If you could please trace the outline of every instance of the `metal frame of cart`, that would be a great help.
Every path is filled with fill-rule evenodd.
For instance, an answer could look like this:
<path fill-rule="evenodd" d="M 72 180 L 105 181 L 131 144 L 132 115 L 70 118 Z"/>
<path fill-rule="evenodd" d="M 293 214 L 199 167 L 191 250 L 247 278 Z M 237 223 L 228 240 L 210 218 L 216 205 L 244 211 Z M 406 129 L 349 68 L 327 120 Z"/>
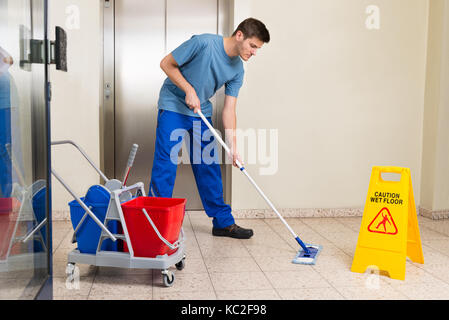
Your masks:
<path fill-rule="evenodd" d="M 110 198 L 104 222 L 100 221 L 85 203 L 81 200 L 52 168 L 52 173 L 61 183 L 64 187 L 75 199 L 86 212 L 78 224 L 74 231 L 72 242 L 76 242 L 76 234 L 88 214 L 101 229 L 101 233 L 95 254 L 87 253 L 82 253 L 77 249 L 72 250 L 68 255 L 68 263 L 66 271 L 67 275 L 73 278 L 76 263 L 98 266 L 129 268 L 154 269 L 160 269 L 163 277 L 163 281 L 166 286 L 171 286 L 176 278 L 174 274 L 168 267 L 175 265 L 178 270 L 182 270 L 185 265 L 185 237 L 182 227 L 179 239 L 173 243 L 168 242 L 160 233 L 148 214 L 145 209 L 141 208 L 143 212 L 161 241 L 165 243 L 170 249 L 177 249 L 177 251 L 170 255 L 166 254 L 153 257 L 135 257 L 132 245 L 122 210 L 121 203 L 129 200 L 133 198 L 133 192 L 135 192 L 135 196 L 145 195 L 144 184 L 139 182 L 130 186 L 122 186 L 122 182 L 115 179 L 108 179 L 77 144 L 69 140 L 51 142 L 53 145 L 70 144 L 76 147 L 105 181 L 105 187 L 110 193 Z M 108 238 L 115 242 L 118 239 L 125 241 L 129 252 L 122 252 L 101 250 L 101 246 L 103 241 Z M 116 221 L 120 222 L 123 230 L 123 234 L 113 234 L 107 227 L 109 221 Z"/>
<path fill-rule="evenodd" d="M 28 270 L 32 264 L 37 268 L 45 268 L 47 264 L 47 251 L 46 244 L 40 231 L 40 229 L 47 223 L 47 218 L 44 218 L 40 223 L 37 219 L 32 205 L 33 197 L 40 191 L 46 187 L 46 183 L 45 180 L 38 180 L 28 187 L 15 185 L 12 192 L 12 196 L 19 199 L 21 204 L 15 222 L 14 227 L 5 257 L 5 259 L 0 259 L 0 272 L 16 271 L 21 270 Z M 33 252 L 33 251 L 14 254 L 11 253 L 12 247 L 20 243 L 27 243 L 31 240 L 35 240 L 39 242 L 43 250 L 39 252 Z M 20 223 L 28 223 L 33 228 L 26 235 L 18 236 Z"/>

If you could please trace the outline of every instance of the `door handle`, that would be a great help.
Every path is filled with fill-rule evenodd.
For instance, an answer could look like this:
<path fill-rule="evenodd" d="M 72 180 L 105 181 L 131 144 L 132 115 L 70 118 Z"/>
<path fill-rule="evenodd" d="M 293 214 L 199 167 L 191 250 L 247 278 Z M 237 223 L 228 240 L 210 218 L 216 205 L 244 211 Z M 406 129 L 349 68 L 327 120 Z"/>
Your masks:
<path fill-rule="evenodd" d="M 21 28 L 24 30 L 21 35 L 21 57 L 20 64 L 23 69 L 27 71 L 31 71 L 30 64 L 45 64 L 45 45 L 48 49 L 48 64 L 56 64 L 56 69 L 62 71 L 67 72 L 67 36 L 65 30 L 58 26 L 55 27 L 55 41 L 47 41 L 46 44 L 44 40 L 30 39 L 26 39 L 25 34 L 25 27 Z"/>
<path fill-rule="evenodd" d="M 50 45 L 53 50 L 50 50 L 50 63 L 56 65 L 56 69 L 62 71 L 67 72 L 67 35 L 65 30 L 58 26 L 56 26 L 55 31 L 55 41 L 50 41 Z"/>

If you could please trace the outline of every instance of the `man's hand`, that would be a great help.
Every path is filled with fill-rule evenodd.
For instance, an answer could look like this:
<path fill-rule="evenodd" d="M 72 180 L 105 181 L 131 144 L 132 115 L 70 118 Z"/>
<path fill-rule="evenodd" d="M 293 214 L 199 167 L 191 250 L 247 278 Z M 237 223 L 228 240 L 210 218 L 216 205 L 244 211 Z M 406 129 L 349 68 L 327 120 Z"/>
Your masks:
<path fill-rule="evenodd" d="M 243 162 L 240 156 L 237 151 L 236 146 L 236 134 L 235 130 L 236 126 L 236 111 L 235 113 L 237 99 L 236 97 L 225 95 L 224 106 L 222 112 L 223 125 L 225 129 L 226 142 L 230 148 L 230 156 L 228 153 L 228 159 L 230 160 L 232 159 L 233 166 L 240 168 L 236 163 L 236 159 L 243 167 Z"/>
<path fill-rule="evenodd" d="M 239 153 L 237 151 L 233 152 L 233 166 L 237 167 L 238 169 L 239 167 L 236 162 L 236 160 L 241 164 L 239 165 L 244 166 L 244 164 L 241 158 Z"/>
<path fill-rule="evenodd" d="M 8 57 L 3 58 L 3 61 L 4 63 L 12 65 L 13 63 L 13 58 L 10 56 Z"/>
<path fill-rule="evenodd" d="M 201 109 L 201 104 L 199 99 L 194 89 L 192 87 L 192 89 L 187 91 L 186 95 L 185 100 L 186 103 L 189 108 L 194 110 L 194 113 L 197 113 L 199 109 L 200 111 Z"/>

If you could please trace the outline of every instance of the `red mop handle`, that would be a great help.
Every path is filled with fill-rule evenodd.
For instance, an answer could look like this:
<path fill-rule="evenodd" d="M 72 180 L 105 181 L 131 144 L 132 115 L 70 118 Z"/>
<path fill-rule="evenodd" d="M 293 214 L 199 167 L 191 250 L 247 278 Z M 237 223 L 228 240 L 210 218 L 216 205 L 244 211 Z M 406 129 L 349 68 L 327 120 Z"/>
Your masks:
<path fill-rule="evenodd" d="M 133 145 L 130 152 L 127 164 L 127 166 L 123 180 L 122 186 L 123 188 L 126 184 L 130 171 L 131 168 L 133 164 L 138 147 L 138 145 L 137 144 L 133 144 Z"/>

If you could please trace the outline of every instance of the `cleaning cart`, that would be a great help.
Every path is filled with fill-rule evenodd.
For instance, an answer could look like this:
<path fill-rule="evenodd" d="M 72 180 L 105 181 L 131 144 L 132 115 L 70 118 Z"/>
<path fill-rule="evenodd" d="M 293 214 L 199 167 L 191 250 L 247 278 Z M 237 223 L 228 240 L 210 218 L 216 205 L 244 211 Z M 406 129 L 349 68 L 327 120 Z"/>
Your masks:
<path fill-rule="evenodd" d="M 70 279 L 73 279 L 76 263 L 100 266 L 127 268 L 156 269 L 161 270 L 164 286 L 172 286 L 176 276 L 169 268 L 175 265 L 177 270 L 182 270 L 185 265 L 185 236 L 182 228 L 182 224 L 185 212 L 186 199 L 145 197 L 144 183 L 140 182 L 126 187 L 126 181 L 137 150 L 137 144 L 132 148 L 123 182 L 115 179 L 108 179 L 77 144 L 69 140 L 51 142 L 53 145 L 70 144 L 76 147 L 103 179 L 105 184 L 90 187 L 85 197 L 79 198 L 63 180 L 52 167 L 52 173 L 75 199 L 70 203 L 71 217 L 74 233 L 72 239 L 73 243 L 77 242 L 78 246 L 68 254 L 68 263 L 66 272 Z"/>
<path fill-rule="evenodd" d="M 0 272 L 5 272 L 23 270 L 28 270 L 32 264 L 38 269 L 46 268 L 47 262 L 46 233 L 45 226 L 47 220 L 44 215 L 45 209 L 45 202 L 46 182 L 43 180 L 38 180 L 30 186 L 24 187 L 15 184 L 10 198 L 0 198 Z"/>
<path fill-rule="evenodd" d="M 47 267 L 46 228 L 47 219 L 45 216 L 46 180 L 36 180 L 32 185 L 27 185 L 23 175 L 12 152 L 10 144 L 6 144 L 5 147 L 8 157 L 7 161 L 11 161 L 12 166 L 16 173 L 18 181 L 13 184 L 11 194 L 9 198 L 0 198 L 0 272 L 5 272 L 23 270 L 28 270 L 32 264 L 36 269 L 43 269 Z"/>

